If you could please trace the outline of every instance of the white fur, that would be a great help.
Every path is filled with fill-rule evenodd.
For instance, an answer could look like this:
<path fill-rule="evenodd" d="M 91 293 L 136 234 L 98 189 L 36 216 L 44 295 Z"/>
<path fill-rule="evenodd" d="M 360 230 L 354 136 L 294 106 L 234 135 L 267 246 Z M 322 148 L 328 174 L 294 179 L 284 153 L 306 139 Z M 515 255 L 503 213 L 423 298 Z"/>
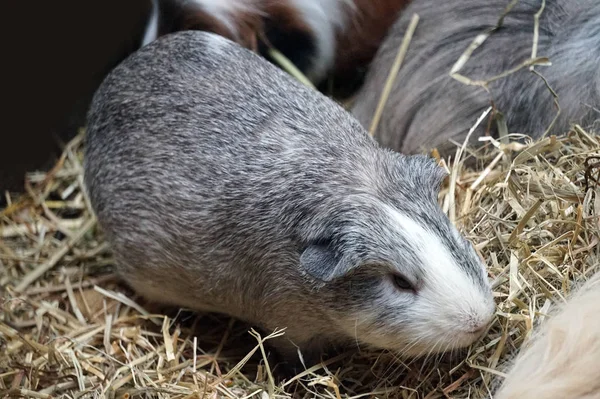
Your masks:
<path fill-rule="evenodd" d="M 463 336 L 456 336 L 457 342 L 466 342 L 472 340 L 471 331 L 488 323 L 493 315 L 494 304 L 489 293 L 489 287 L 480 287 L 480 283 L 473 280 L 453 258 L 449 250 L 435 234 L 409 217 L 392 208 L 389 209 L 392 222 L 402 234 L 410 239 L 412 246 L 416 248 L 423 265 L 423 285 L 419 296 L 425 302 L 418 307 L 419 311 L 427 312 L 426 317 L 437 321 L 441 333 L 446 334 L 449 330 Z M 480 263 L 484 275 L 485 267 Z"/>
<path fill-rule="evenodd" d="M 357 330 L 362 342 L 378 347 L 394 348 L 398 355 L 408 357 L 441 352 L 470 345 L 480 336 L 481 332 L 473 332 L 474 329 L 485 327 L 494 315 L 495 306 L 488 282 L 483 287 L 480 280 L 471 278 L 453 258 L 439 237 L 426 227 L 421 225 L 409 216 L 388 205 L 382 204 L 389 218 L 387 225 L 392 227 L 391 236 L 407 240 L 420 259 L 414 264 L 404 265 L 399 271 L 414 283 L 418 284 L 418 293 L 400 292 L 391 280 L 385 280 L 380 289 L 379 303 L 373 303 L 373 307 L 388 307 L 402 309 L 397 315 L 390 313 L 388 321 L 391 327 L 399 327 L 397 334 L 390 334 L 390 329 L 373 328 L 377 315 L 370 311 L 360 312 L 352 325 L 347 323 L 340 326 L 350 333 Z M 485 274 L 485 267 L 474 253 L 471 261 L 476 262 L 475 267 L 481 267 L 481 273 Z"/>
<path fill-rule="evenodd" d="M 336 32 L 345 30 L 348 27 L 351 15 L 348 14 L 348 10 L 354 10 L 353 4 L 352 0 L 289 0 L 290 5 L 294 7 L 313 31 L 315 35 L 317 53 L 315 57 L 313 68 L 307 73 L 307 77 L 313 81 L 321 79 L 328 71 L 332 67 L 335 60 L 336 48 Z M 344 3 L 347 4 L 345 8 Z"/>
<path fill-rule="evenodd" d="M 526 398 L 549 399 L 600 399 L 600 271 L 590 280 L 552 316 L 544 322 L 518 356 L 503 385 L 494 397 L 496 399 L 515 399 Z"/>

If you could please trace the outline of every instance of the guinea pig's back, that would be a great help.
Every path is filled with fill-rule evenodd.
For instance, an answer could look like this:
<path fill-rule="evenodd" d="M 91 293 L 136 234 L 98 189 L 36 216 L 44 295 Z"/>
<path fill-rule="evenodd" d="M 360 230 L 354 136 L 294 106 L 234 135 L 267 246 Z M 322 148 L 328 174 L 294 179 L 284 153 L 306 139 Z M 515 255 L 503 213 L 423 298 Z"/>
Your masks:
<path fill-rule="evenodd" d="M 151 279 L 150 270 L 178 270 L 182 281 L 195 281 L 182 265 L 205 265 L 204 276 L 211 275 L 209 268 L 226 268 L 237 258 L 248 264 L 252 259 L 285 251 L 290 239 L 290 226 L 312 210 L 312 202 L 328 196 L 312 195 L 323 187 L 333 190 L 343 177 L 360 167 L 360 162 L 347 161 L 354 154 L 371 153 L 377 146 L 356 121 L 339 106 L 295 80 L 260 57 L 224 38 L 204 32 L 190 31 L 165 36 L 138 51 L 117 67 L 105 80 L 95 96 L 90 110 L 86 144 L 85 179 L 94 209 L 122 268 L 146 267 L 148 279 L 145 285 L 164 280 L 159 272 Z M 224 276 L 222 269 L 211 274 Z"/>
<path fill-rule="evenodd" d="M 288 152 L 290 145 L 313 150 L 337 145 L 372 146 L 360 125 L 340 107 L 251 52 L 228 40 L 214 34 L 196 31 L 188 31 L 168 35 L 139 50 L 114 69 L 101 85 L 94 98 L 88 116 L 87 151 L 87 175 L 93 192 L 95 182 L 106 180 L 115 185 L 129 178 L 124 169 L 136 170 L 138 174 L 151 175 L 156 181 L 161 174 L 190 173 L 211 178 L 248 167 L 252 160 L 244 157 L 256 157 Z M 160 170 L 163 165 L 181 166 L 175 170 Z"/>
<path fill-rule="evenodd" d="M 252 94 L 245 70 L 241 70 L 234 75 L 232 63 L 252 65 L 254 60 L 243 60 L 246 54 L 219 36 L 204 33 L 186 32 L 164 37 L 136 52 L 115 68 L 104 81 L 95 95 L 89 112 L 86 142 L 85 177 L 92 202 L 102 224 L 110 233 L 121 234 L 129 226 L 141 228 L 142 222 L 166 230 L 179 212 L 197 216 L 195 209 L 208 209 L 210 197 L 218 197 L 221 187 L 227 184 L 228 177 L 236 174 L 242 166 L 235 158 L 242 156 L 244 143 L 249 144 L 254 125 L 261 122 L 260 106 L 268 113 L 268 101 L 261 101 L 259 88 Z M 156 219 L 161 210 L 166 211 L 163 220 Z M 261 69 L 256 67 L 253 74 L 260 75 Z"/>
<path fill-rule="evenodd" d="M 253 260 L 252 245 L 256 245 L 256 258 L 260 258 L 259 230 L 265 231 L 264 238 L 269 240 L 277 226 L 265 226 L 266 215 L 260 215 L 260 198 L 270 191 L 267 169 L 276 157 L 268 155 L 283 152 L 273 136 L 276 130 L 285 136 L 286 131 L 276 128 L 290 118 L 280 112 L 279 107 L 286 107 L 291 100 L 283 98 L 284 86 L 293 84 L 281 79 L 275 67 L 266 66 L 246 50 L 217 35 L 190 31 L 165 36 L 139 50 L 114 69 L 97 91 L 90 109 L 86 141 L 85 178 L 92 205 L 114 253 L 119 273 L 139 292 L 162 302 L 170 298 L 177 305 L 229 312 L 237 316 L 241 294 L 249 290 L 237 280 L 246 273 L 232 266 Z M 271 149 L 259 144 L 270 138 L 273 143 Z M 205 293 L 199 298 L 194 292 Z"/>
<path fill-rule="evenodd" d="M 352 112 L 366 127 L 370 124 L 394 59 L 413 14 L 419 14 L 420 20 L 403 64 L 396 78 L 391 95 L 382 114 L 376 136 L 383 145 L 408 153 L 418 152 L 437 146 L 445 154 L 455 148 L 448 140 L 462 141 L 477 119 L 493 100 L 498 109 L 506 115 L 509 131 L 540 136 L 555 118 L 554 98 L 545 81 L 525 68 L 489 84 L 491 96 L 481 87 L 463 84 L 449 76 L 451 68 L 477 35 L 494 26 L 508 4 L 505 0 L 461 0 L 450 2 L 437 2 L 433 0 L 413 0 L 393 27 L 374 60 L 363 87 L 358 95 Z M 563 133 L 572 121 L 591 123 L 599 116 L 588 106 L 599 101 L 600 25 L 600 3 L 594 0 L 548 0 L 540 17 L 540 23 L 537 56 L 550 58 L 553 65 L 536 67 L 559 97 L 562 111 L 554 126 L 553 133 Z M 503 20 L 503 27 L 490 35 L 473 54 L 459 73 L 475 80 L 485 80 L 517 67 L 532 56 L 534 17 L 542 4 L 536 0 L 523 0 L 518 2 Z M 471 139 L 474 145 L 487 128 L 487 123 L 483 123 Z"/>
<path fill-rule="evenodd" d="M 90 173 L 107 158 L 120 162 L 162 160 L 161 164 L 182 163 L 192 160 L 206 164 L 200 157 L 221 157 L 234 150 L 259 132 L 254 128 L 275 113 L 274 102 L 282 83 L 276 79 L 266 85 L 270 77 L 266 72 L 264 66 L 236 45 L 217 35 L 201 32 L 183 32 L 166 36 L 136 52 L 113 70 L 101 85 L 94 98 L 88 115 L 87 158 Z M 221 153 L 214 148 L 223 148 Z M 169 159 L 160 159 L 168 155 Z"/>

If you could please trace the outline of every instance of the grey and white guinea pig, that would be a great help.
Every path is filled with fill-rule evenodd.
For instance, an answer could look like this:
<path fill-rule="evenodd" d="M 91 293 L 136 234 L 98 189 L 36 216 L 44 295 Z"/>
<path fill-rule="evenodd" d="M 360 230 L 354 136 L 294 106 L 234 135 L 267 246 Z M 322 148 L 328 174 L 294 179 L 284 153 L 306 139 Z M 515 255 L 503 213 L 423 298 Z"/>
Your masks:
<path fill-rule="evenodd" d="M 353 71 L 366 68 L 396 17 L 409 0 L 152 0 L 153 10 L 146 29 L 142 43 L 144 45 L 165 34 L 185 30 L 202 30 L 219 34 L 257 52 L 271 61 L 268 49 L 271 45 L 280 51 L 311 80 L 318 85 L 330 72 L 341 78 L 352 76 Z"/>
<path fill-rule="evenodd" d="M 532 336 L 509 367 L 506 378 L 495 385 L 500 387 L 493 399 L 517 399 L 526 398 L 549 399 L 600 399 L 600 271 L 593 276 L 575 291 L 573 295 L 564 303 L 555 306 L 545 321 L 535 329 Z"/>
<path fill-rule="evenodd" d="M 509 0 L 457 0 L 453 1 L 413 0 L 390 30 L 373 61 L 353 106 L 352 113 L 366 127 L 370 126 L 390 70 L 413 14 L 418 14 L 420 19 L 406 55 L 380 119 L 375 137 L 383 145 L 405 153 L 415 153 L 437 147 L 444 156 L 457 147 L 449 141 L 463 142 L 469 130 L 480 116 L 493 103 L 505 115 L 509 132 L 525 134 L 535 138 L 541 136 L 550 125 L 557 112 L 553 96 L 543 79 L 526 68 L 489 84 L 490 94 L 480 87 L 463 84 L 450 76 L 451 68 L 477 35 L 496 25 Z M 546 0 L 540 19 L 537 56 L 550 58 L 552 65 L 535 67 L 559 97 L 561 112 L 550 133 L 556 134 L 566 133 L 574 121 L 590 128 L 600 117 L 600 2 L 596 0 Z M 542 0 L 520 0 L 507 14 L 500 29 L 493 33 L 473 54 L 460 73 L 473 79 L 485 80 L 519 65 L 531 57 L 533 44 L 534 16 L 542 6 Z M 489 124 L 486 120 L 472 136 L 472 145 L 478 145 L 478 138 L 485 134 Z M 496 124 L 492 123 L 491 134 L 497 137 Z"/>
<path fill-rule="evenodd" d="M 260 56 L 219 35 L 194 30 L 166 35 L 137 51 L 112 71 L 96 93 L 89 112 L 85 160 L 85 179 L 94 210 L 114 252 L 119 272 L 133 288 L 149 299 L 197 310 L 225 313 L 268 330 L 287 328 L 286 336 L 275 344 L 284 357 L 294 356 L 296 345 L 309 353 L 333 343 L 357 343 L 414 355 L 470 345 L 479 337 L 494 314 L 495 307 L 484 264 L 472 246 L 451 223 L 437 203 L 438 188 L 446 172 L 426 156 L 406 156 L 380 147 L 347 111 L 323 95 L 307 87 Z"/>

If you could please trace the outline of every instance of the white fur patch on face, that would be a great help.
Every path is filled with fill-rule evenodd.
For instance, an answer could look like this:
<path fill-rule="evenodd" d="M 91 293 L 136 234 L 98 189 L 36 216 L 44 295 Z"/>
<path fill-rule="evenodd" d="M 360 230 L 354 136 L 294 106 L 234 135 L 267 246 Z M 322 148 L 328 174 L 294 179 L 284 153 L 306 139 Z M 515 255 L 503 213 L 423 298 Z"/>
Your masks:
<path fill-rule="evenodd" d="M 463 333 L 468 336 L 470 332 L 482 327 L 489 321 L 493 314 L 493 301 L 488 287 L 482 287 L 478 279 L 474 279 L 459 265 L 441 239 L 430 230 L 393 208 L 389 208 L 392 225 L 396 227 L 403 236 L 410 240 L 411 247 L 415 249 L 421 262 L 423 280 L 418 294 L 419 299 L 414 311 L 424 313 L 416 316 L 422 320 L 432 320 L 434 326 L 438 326 L 441 334 L 454 333 Z M 481 273 L 485 273 L 485 267 L 476 259 L 472 265 L 476 267 L 481 267 Z"/>

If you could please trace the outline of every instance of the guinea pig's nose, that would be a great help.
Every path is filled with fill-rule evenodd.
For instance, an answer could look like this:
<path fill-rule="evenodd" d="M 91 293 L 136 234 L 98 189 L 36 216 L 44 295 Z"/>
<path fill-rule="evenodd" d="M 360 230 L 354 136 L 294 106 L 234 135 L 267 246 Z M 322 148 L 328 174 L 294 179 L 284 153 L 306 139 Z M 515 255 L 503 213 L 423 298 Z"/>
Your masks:
<path fill-rule="evenodd" d="M 477 317 L 473 317 L 469 319 L 465 325 L 466 332 L 470 334 L 478 335 L 482 333 L 487 327 L 490 321 L 490 320 L 486 318 L 486 319 L 482 320 Z"/>

